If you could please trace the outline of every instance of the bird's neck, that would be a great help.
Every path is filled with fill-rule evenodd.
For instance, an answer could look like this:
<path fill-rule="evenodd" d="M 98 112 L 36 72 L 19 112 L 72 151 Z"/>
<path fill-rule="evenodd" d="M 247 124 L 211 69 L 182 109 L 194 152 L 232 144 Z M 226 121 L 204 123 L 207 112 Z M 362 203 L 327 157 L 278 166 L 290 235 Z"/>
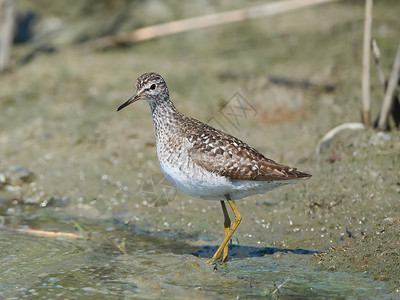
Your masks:
<path fill-rule="evenodd" d="M 163 131 L 175 130 L 174 128 L 178 125 L 179 128 L 179 121 L 182 117 L 181 113 L 177 110 L 172 102 L 168 98 L 168 100 L 149 102 L 150 106 L 156 134 L 158 136 L 162 130 Z"/>

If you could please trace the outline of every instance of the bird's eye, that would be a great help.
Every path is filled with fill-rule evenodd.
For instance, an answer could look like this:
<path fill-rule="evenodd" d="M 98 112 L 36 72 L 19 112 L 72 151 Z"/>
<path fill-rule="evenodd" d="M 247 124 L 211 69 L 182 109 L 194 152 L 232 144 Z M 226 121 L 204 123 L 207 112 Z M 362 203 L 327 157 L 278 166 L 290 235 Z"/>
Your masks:
<path fill-rule="evenodd" d="M 150 87 L 151 90 L 154 90 L 156 88 L 156 84 L 152 84 Z"/>

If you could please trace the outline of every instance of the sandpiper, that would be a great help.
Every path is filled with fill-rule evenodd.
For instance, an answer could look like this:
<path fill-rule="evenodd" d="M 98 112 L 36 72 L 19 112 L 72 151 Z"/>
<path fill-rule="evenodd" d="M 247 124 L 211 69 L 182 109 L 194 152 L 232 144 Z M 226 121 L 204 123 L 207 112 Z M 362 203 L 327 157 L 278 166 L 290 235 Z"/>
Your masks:
<path fill-rule="evenodd" d="M 258 151 L 237 138 L 181 113 L 177 110 L 171 100 L 166 83 L 160 75 L 155 73 L 145 73 L 136 80 L 136 93 L 128 100 L 118 107 L 117 111 L 138 100 L 146 100 L 150 106 L 155 129 L 157 153 L 162 172 L 172 185 L 186 194 L 199 198 L 220 201 L 224 216 L 225 237 L 222 243 L 211 259 L 206 263 L 214 263 L 220 259 L 225 262 L 228 256 L 228 243 L 240 223 L 242 218 L 233 201 L 256 194 L 262 194 L 277 187 L 310 178 L 312 176 L 299 171 L 295 168 L 280 164 L 266 157 Z M 235 216 L 233 227 L 226 208 L 225 201 L 229 204 Z"/>

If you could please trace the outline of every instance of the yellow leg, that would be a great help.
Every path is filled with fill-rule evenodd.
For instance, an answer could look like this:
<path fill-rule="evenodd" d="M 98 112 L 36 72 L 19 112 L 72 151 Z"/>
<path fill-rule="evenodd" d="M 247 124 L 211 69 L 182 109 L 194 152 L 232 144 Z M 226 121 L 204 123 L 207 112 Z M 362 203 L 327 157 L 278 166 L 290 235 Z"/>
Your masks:
<path fill-rule="evenodd" d="M 206 262 L 207 263 L 213 263 L 217 261 L 220 257 L 222 253 L 223 250 L 226 249 L 226 257 L 224 254 L 224 260 L 225 258 L 226 260 L 227 256 L 228 249 L 227 249 L 229 241 L 240 223 L 242 219 L 242 218 L 239 212 L 233 202 L 230 198 L 228 194 L 227 193 L 226 198 L 226 199 L 228 203 L 233 211 L 235 216 L 235 220 L 233 225 L 232 227 L 225 236 L 224 240 L 220 246 L 211 259 Z M 225 211 L 224 214 L 225 216 Z M 226 226 L 225 229 L 226 231 Z"/>
<path fill-rule="evenodd" d="M 225 237 L 229 234 L 231 222 L 229 215 L 227 211 L 226 206 L 224 201 L 221 201 L 221 206 L 223 211 L 224 217 L 224 229 L 225 227 L 224 235 Z M 224 263 L 227 259 L 228 255 L 228 243 L 227 243 L 223 251 L 223 256 L 222 260 Z"/>

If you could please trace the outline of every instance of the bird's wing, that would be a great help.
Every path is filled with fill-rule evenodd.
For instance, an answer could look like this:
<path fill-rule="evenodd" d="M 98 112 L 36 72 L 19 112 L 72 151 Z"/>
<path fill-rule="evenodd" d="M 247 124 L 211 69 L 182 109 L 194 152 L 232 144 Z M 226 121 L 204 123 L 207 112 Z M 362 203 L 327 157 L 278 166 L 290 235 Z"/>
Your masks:
<path fill-rule="evenodd" d="M 281 180 L 292 180 L 309 178 L 311 175 L 299 171 L 295 168 L 283 165 L 267 158 L 258 151 L 240 140 L 230 135 L 204 124 L 199 134 L 193 133 L 188 134 L 186 137 L 190 145 L 188 150 L 191 158 L 195 163 L 210 171 L 226 177 L 232 180 L 253 180 L 258 181 Z"/>

